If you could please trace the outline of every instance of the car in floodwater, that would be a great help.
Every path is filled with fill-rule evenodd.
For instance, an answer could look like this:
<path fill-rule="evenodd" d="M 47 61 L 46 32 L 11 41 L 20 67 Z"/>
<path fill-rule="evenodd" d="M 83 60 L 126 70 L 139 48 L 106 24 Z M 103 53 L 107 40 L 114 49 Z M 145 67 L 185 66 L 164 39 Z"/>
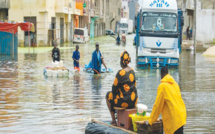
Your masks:
<path fill-rule="evenodd" d="M 117 35 L 111 30 L 106 30 L 106 35 Z"/>
<path fill-rule="evenodd" d="M 88 30 L 84 28 L 75 28 L 74 33 L 73 42 L 78 43 L 87 43 L 89 40 Z"/>

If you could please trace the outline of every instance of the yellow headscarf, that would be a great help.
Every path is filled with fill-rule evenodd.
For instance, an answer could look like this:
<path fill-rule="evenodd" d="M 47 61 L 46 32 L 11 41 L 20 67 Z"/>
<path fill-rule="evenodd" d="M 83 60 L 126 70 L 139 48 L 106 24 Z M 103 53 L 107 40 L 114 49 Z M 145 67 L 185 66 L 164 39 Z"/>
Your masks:
<path fill-rule="evenodd" d="M 126 51 L 124 51 L 121 55 L 121 63 L 125 66 L 127 66 L 131 61 L 131 59 L 128 52 Z"/>

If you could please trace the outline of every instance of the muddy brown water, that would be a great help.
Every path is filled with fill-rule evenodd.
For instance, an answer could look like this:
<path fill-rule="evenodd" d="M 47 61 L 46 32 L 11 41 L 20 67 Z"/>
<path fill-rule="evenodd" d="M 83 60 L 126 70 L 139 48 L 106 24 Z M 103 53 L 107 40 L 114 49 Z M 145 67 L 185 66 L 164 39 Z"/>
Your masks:
<path fill-rule="evenodd" d="M 137 86 L 139 98 L 139 102 L 147 105 L 151 110 L 156 97 L 157 87 L 160 81 L 160 71 L 157 69 L 149 70 L 151 69 L 143 70 L 137 69 L 136 64 L 135 48 L 132 44 L 133 35 L 129 35 L 127 45 L 116 45 L 112 37 L 102 37 L 92 40 L 87 44 L 80 44 L 81 61 L 80 62 L 82 71 L 84 65 L 91 60 L 92 53 L 95 48 L 94 43 L 99 41 L 101 51 L 105 59 L 107 66 L 112 68 L 115 72 L 107 74 L 103 74 L 100 76 L 94 76 L 83 71 L 78 75 L 73 75 L 73 71 L 72 53 L 75 49 L 75 44 L 69 43 L 63 45 L 71 48 L 61 50 L 62 56 L 62 60 L 65 61 L 65 66 L 71 70 L 69 78 L 45 78 L 43 75 L 43 67 L 51 63 L 50 51 L 39 53 L 19 53 L 16 62 L 12 61 L 7 57 L 0 57 L 0 133 L 8 134 L 13 133 L 23 134 L 36 133 L 60 133 L 64 134 L 71 133 L 83 133 L 87 124 L 92 118 L 103 121 L 110 120 L 110 116 L 106 105 L 105 98 L 106 92 L 111 90 L 114 78 L 117 72 L 120 68 L 119 60 L 120 54 L 123 50 L 127 50 L 130 54 L 132 59 L 130 66 L 136 70 Z M 185 133 L 215 133 L 215 58 L 203 57 L 201 52 L 197 52 L 196 58 L 190 51 L 182 51 L 179 69 L 170 69 L 170 73 L 180 85 L 182 96 L 186 105 L 187 111 L 187 124 L 184 129 Z"/>

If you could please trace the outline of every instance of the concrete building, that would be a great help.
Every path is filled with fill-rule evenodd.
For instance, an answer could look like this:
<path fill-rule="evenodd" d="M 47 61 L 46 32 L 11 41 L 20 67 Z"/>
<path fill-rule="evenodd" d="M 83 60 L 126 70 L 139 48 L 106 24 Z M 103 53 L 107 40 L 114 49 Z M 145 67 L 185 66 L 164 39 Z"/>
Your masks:
<path fill-rule="evenodd" d="M 106 22 L 105 26 L 106 24 L 106 29 L 110 29 L 114 31 L 116 31 L 116 26 L 119 21 L 120 21 L 121 17 L 121 3 L 122 5 L 121 1 L 111 0 L 106 0 L 106 21 L 104 22 Z"/>
<path fill-rule="evenodd" d="M 83 14 L 83 10 L 79 9 L 76 9 L 76 1 L 74 0 L 10 0 L 9 19 L 10 20 L 19 21 L 21 22 L 26 21 L 34 23 L 35 27 L 35 33 L 30 33 L 31 41 L 32 42 L 36 42 L 34 43 L 38 46 L 51 46 L 53 42 L 62 43 L 67 41 L 71 41 L 73 38 L 73 33 L 74 25 L 75 25 L 79 26 L 80 25 L 75 23 L 79 23 L 79 17 L 75 17 L 81 15 L 81 11 Z M 19 42 L 21 46 L 25 45 L 26 47 L 28 44 L 28 39 L 26 36 L 30 35 L 27 33 L 19 32 Z"/>
<path fill-rule="evenodd" d="M 89 20 L 89 16 L 88 18 L 89 14 L 89 9 L 88 11 L 89 7 L 88 8 L 89 4 L 89 1 L 83 0 L 76 0 L 76 9 L 80 11 L 80 14 L 75 16 L 79 18 L 79 21 L 78 26 L 76 23 L 76 27 L 83 28 L 89 28 L 89 22 L 90 24 Z M 85 5 L 86 7 L 83 6 Z"/>
<path fill-rule="evenodd" d="M 212 0 L 201 0 L 203 1 L 197 0 L 197 9 L 196 28 L 197 32 L 196 37 L 197 41 L 210 42 L 212 42 L 215 38 L 215 6 L 215 2 Z"/>
<path fill-rule="evenodd" d="M 196 37 L 197 41 L 204 42 L 212 42 L 215 38 L 215 1 L 213 0 L 197 0 L 197 4 L 196 23 Z M 189 25 L 193 30 L 194 20 L 194 0 L 178 0 L 178 7 L 182 9 L 184 12 L 184 17 L 185 23 L 183 31 L 184 31 L 184 34 L 186 34 L 186 29 Z"/>
<path fill-rule="evenodd" d="M 139 8 L 139 4 L 138 0 L 130 0 L 128 1 L 129 13 L 129 18 L 131 21 L 132 19 L 135 25 L 135 17 L 137 14 Z"/>
<path fill-rule="evenodd" d="M 9 0 L 0 0 L 0 21 L 4 21 L 8 19 L 8 14 L 9 4 Z"/>
<path fill-rule="evenodd" d="M 120 1 L 122 2 L 122 7 L 121 12 L 122 10 L 121 14 L 121 17 L 124 18 L 130 19 L 129 18 L 129 13 L 128 0 L 124 0 Z"/>
<path fill-rule="evenodd" d="M 120 20 L 121 16 L 121 1 L 111 0 L 91 0 L 90 9 L 89 7 L 90 15 L 90 36 L 91 38 L 105 35 L 105 31 L 106 29 L 110 29 L 114 31 L 115 31 L 116 23 Z"/>
<path fill-rule="evenodd" d="M 94 35 L 95 37 L 105 35 L 105 22 L 106 12 L 105 14 L 106 10 L 106 4 L 105 0 L 95 0 L 94 3 L 95 20 L 94 27 Z"/>
<path fill-rule="evenodd" d="M 53 42 L 61 43 L 69 41 L 72 41 L 73 37 L 74 28 L 88 28 L 91 37 L 101 36 L 105 35 L 105 29 L 110 29 L 114 30 L 116 26 L 116 23 L 120 20 L 121 16 L 121 1 L 111 0 L 10 0 L 10 6 L 8 19 L 15 21 L 22 22 L 24 21 L 33 23 L 35 27 L 35 33 L 30 33 L 26 32 L 26 33 L 20 31 L 18 35 L 19 41 L 20 46 L 28 46 L 29 44 L 28 38 L 30 35 L 30 42 L 39 46 L 49 46 L 53 45 Z"/>

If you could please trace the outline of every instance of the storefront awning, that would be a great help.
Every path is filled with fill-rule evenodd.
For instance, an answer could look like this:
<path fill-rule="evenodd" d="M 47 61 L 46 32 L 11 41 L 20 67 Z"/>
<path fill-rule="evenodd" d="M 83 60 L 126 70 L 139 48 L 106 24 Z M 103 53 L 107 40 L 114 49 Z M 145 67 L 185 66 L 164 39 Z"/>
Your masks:
<path fill-rule="evenodd" d="M 16 34 L 18 31 L 18 27 L 22 28 L 21 29 L 21 30 L 26 31 L 30 31 L 34 32 L 35 30 L 33 24 L 28 22 L 18 23 L 3 23 L 5 22 L 1 23 L 0 21 L 0 31 L 2 32 L 6 32 Z"/>

